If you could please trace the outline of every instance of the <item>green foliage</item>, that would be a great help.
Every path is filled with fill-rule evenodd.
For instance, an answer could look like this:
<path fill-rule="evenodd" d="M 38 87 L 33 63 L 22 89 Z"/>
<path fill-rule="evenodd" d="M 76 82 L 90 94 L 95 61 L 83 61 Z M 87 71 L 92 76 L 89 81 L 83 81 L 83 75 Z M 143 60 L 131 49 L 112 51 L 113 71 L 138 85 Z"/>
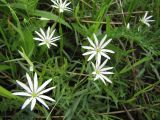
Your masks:
<path fill-rule="evenodd" d="M 52 2 L 49 0 L 0 0 L 0 119 L 27 120 L 40 119 L 45 119 L 49 120 L 54 119 L 79 120 L 124 120 L 128 119 L 147 120 L 158 120 L 160 117 L 160 91 L 159 89 L 160 81 L 160 0 L 75 0 L 70 0 L 71 2 L 72 12 L 64 12 L 64 14 L 60 14 L 50 6 Z M 91 66 L 82 55 L 84 51 L 81 47 L 82 44 L 88 44 L 86 38 L 87 36 L 91 38 L 94 32 L 100 40 L 106 34 L 108 35 L 107 39 L 111 38 L 113 39 L 108 48 L 115 51 L 107 65 L 114 67 L 114 75 L 110 75 L 109 77 L 113 83 L 106 86 L 99 80 L 94 81 L 91 74 L 92 70 Z M 39 75 L 39 84 L 50 78 L 53 79 L 51 86 L 56 86 L 56 89 L 47 94 L 56 100 L 56 103 L 48 103 L 50 110 L 47 111 L 44 107 L 37 105 L 34 111 L 30 111 L 29 106 L 24 110 L 19 109 L 24 102 L 24 98 L 12 96 L 12 92 L 20 90 L 16 85 L 14 80 L 18 80 L 26 82 L 26 79 L 23 77 L 26 72 L 30 72 L 28 68 L 34 65 L 34 71 Z M 60 35 L 62 39 L 57 41 L 58 47 L 52 47 L 48 50 L 46 46 L 38 46 L 38 42 L 32 39 L 35 35 L 34 31 L 39 31 L 39 27 L 45 29 L 49 26 L 56 29 L 56 34 Z M 149 28 L 139 22 L 139 18 L 142 18 L 146 11 L 149 11 L 149 15 L 153 15 L 154 21 Z M 50 19 L 49 21 L 40 20 L 40 17 Z M 125 27 L 129 22 L 131 26 L 129 30 Z"/>

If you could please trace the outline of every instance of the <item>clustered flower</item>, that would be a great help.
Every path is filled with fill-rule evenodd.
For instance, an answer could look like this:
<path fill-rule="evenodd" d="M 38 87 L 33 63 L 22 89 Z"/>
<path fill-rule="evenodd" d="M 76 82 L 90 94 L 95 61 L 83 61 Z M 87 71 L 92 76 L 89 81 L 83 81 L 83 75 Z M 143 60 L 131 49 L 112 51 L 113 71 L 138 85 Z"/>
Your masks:
<path fill-rule="evenodd" d="M 30 109 L 33 110 L 35 106 L 37 101 L 39 102 L 48 109 L 50 109 L 44 100 L 55 102 L 55 100 L 48 96 L 44 95 L 46 93 L 54 89 L 56 87 L 52 87 L 45 89 L 45 87 L 53 80 L 51 79 L 50 79 L 45 82 L 39 87 L 38 86 L 38 81 L 37 74 L 35 71 L 33 83 L 31 79 L 31 78 L 28 73 L 26 73 L 26 77 L 28 82 L 28 86 L 25 84 L 17 80 L 16 81 L 18 85 L 22 87 L 25 91 L 26 92 L 14 92 L 13 95 L 22 96 L 28 97 L 25 101 L 21 108 L 22 109 L 26 108 L 29 104 L 31 104 Z M 50 50 L 51 45 L 56 46 L 58 46 L 54 43 L 59 40 L 60 40 L 60 36 L 55 36 L 55 31 L 57 30 L 52 30 L 52 28 L 48 27 L 47 31 L 46 31 L 41 28 L 40 27 L 40 32 L 35 31 L 35 32 L 38 37 L 34 37 L 33 39 L 37 41 L 40 41 L 39 46 L 44 45 L 46 45 Z M 65 11 L 71 11 L 71 8 L 67 7 L 69 6 L 71 2 L 68 2 L 68 0 L 65 0 L 64 2 L 61 0 L 50 0 L 55 4 L 51 6 L 54 8 L 59 9 L 59 12 L 62 13 Z M 41 17 L 40 20 L 50 20 L 47 18 Z M 31 66 L 30 69 L 30 71 L 33 71 L 33 66 Z M 21 56 L 23 56 L 25 58 L 24 54 L 20 52 Z"/>
<path fill-rule="evenodd" d="M 87 37 L 88 41 L 90 44 L 90 46 L 82 46 L 82 48 L 87 50 L 88 51 L 82 54 L 85 56 L 89 56 L 87 60 L 87 61 L 91 61 L 91 62 L 93 69 L 92 75 L 94 76 L 94 80 L 98 80 L 99 78 L 106 86 L 106 82 L 112 83 L 112 81 L 106 75 L 114 74 L 115 73 L 108 71 L 114 68 L 112 67 L 106 67 L 104 66 L 108 63 L 106 62 L 111 59 L 109 55 L 111 53 L 115 53 L 115 52 L 109 49 L 106 49 L 107 45 L 111 42 L 112 39 L 110 39 L 106 41 L 107 35 L 106 35 L 101 39 L 103 40 L 98 40 L 97 36 L 94 34 L 93 33 L 94 41 L 91 38 Z M 17 84 L 25 90 L 24 92 L 14 92 L 13 95 L 22 96 L 28 97 L 25 101 L 21 108 L 23 109 L 30 104 L 30 109 L 33 110 L 35 106 L 37 101 L 47 108 L 48 110 L 49 108 L 47 104 L 46 104 L 45 100 L 53 102 L 55 102 L 55 100 L 48 96 L 44 94 L 56 88 L 54 87 L 56 86 L 45 89 L 45 87 L 53 80 L 51 79 L 50 79 L 46 81 L 40 86 L 38 85 L 38 81 L 37 74 L 35 71 L 34 77 L 32 82 L 32 79 L 27 72 L 26 74 L 26 78 L 27 78 L 28 85 L 16 80 Z M 34 37 L 33 39 L 37 41 L 40 41 L 39 46 L 44 45 L 46 45 L 50 50 L 51 46 L 51 45 L 56 46 L 57 46 L 55 42 L 59 40 L 60 40 L 60 36 L 55 36 L 55 32 L 56 30 L 49 27 L 48 28 L 46 31 L 41 28 L 40 28 L 39 32 L 35 31 L 35 34 L 39 37 Z M 63 13 L 65 11 L 71 11 L 72 9 L 68 7 L 68 6 L 72 3 L 67 1 L 69 0 L 64 0 L 64 2 L 61 0 L 51 0 L 53 3 L 52 7 L 58 9 L 59 13 Z M 152 16 L 147 17 L 148 12 L 146 12 L 143 18 L 140 19 L 141 22 L 149 27 L 151 27 L 150 26 L 149 22 L 153 22 L 155 20 L 150 20 L 150 19 Z M 50 20 L 47 18 L 42 18 L 44 17 L 38 19 L 42 20 Z M 126 27 L 128 28 L 126 29 L 130 29 L 130 24 L 128 23 Z M 20 53 L 24 58 L 28 59 L 27 57 L 20 52 Z M 31 63 L 31 67 L 30 68 L 32 72 L 33 70 L 33 66 Z M 106 60 L 102 61 L 102 57 L 106 58 L 104 59 Z"/>
<path fill-rule="evenodd" d="M 109 53 L 114 53 L 114 51 L 104 48 L 111 42 L 112 39 L 110 39 L 106 41 L 107 35 L 104 36 L 100 42 L 95 34 L 93 34 L 94 39 L 94 43 L 88 36 L 87 38 L 90 44 L 90 46 L 82 46 L 83 49 L 87 49 L 88 51 L 83 54 L 84 56 L 89 55 L 91 56 L 89 56 L 87 61 L 91 61 L 95 56 L 96 63 L 95 61 L 95 65 L 92 61 L 91 63 L 93 67 L 94 71 L 91 73 L 95 76 L 94 80 L 100 79 L 106 86 L 106 82 L 112 83 L 110 79 L 109 81 L 109 78 L 104 75 L 110 74 L 114 74 L 112 72 L 108 72 L 108 70 L 112 69 L 114 67 L 110 67 L 106 68 L 103 66 L 105 66 L 107 62 L 110 58 L 108 54 Z M 101 61 L 102 56 L 107 59 L 101 64 L 102 59 Z"/>

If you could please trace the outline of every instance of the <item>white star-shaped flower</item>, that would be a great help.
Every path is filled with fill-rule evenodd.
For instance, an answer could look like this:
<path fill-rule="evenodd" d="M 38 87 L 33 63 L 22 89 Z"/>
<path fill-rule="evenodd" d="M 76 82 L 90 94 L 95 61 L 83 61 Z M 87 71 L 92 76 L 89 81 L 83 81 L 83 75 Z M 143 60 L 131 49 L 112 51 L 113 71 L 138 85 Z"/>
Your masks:
<path fill-rule="evenodd" d="M 38 101 L 48 109 L 50 108 L 48 106 L 43 99 L 54 102 L 56 101 L 50 97 L 49 97 L 45 95 L 43 95 L 43 94 L 48 92 L 55 88 L 56 87 L 51 87 L 47 89 L 44 88 L 50 83 L 52 79 L 50 79 L 45 82 L 39 87 L 38 86 L 37 73 L 34 74 L 34 82 L 32 82 L 31 78 L 26 72 L 26 76 L 28 83 L 29 86 L 28 86 L 25 84 L 17 80 L 17 82 L 16 80 L 17 84 L 21 86 L 25 91 L 26 92 L 14 92 L 13 95 L 15 95 L 29 97 L 27 100 L 26 98 L 26 100 L 22 106 L 21 110 L 22 109 L 23 109 L 28 105 L 31 103 L 31 112 L 35 106 L 36 102 L 37 101 Z"/>
<path fill-rule="evenodd" d="M 93 42 L 88 36 L 87 38 L 91 46 L 83 46 L 81 47 L 90 51 L 84 53 L 83 55 L 86 56 L 86 55 L 90 55 L 88 59 L 89 62 L 95 55 L 96 59 L 96 61 L 97 61 L 99 65 L 101 61 L 101 56 L 103 56 L 108 59 L 110 59 L 110 57 L 106 54 L 109 53 L 114 53 L 114 51 L 107 49 L 104 48 L 110 43 L 112 39 L 110 39 L 107 41 L 105 41 L 107 37 L 107 35 L 104 36 L 100 42 L 98 40 L 95 34 L 93 34 L 95 43 L 93 43 Z"/>
<path fill-rule="evenodd" d="M 95 77 L 94 80 L 100 79 L 106 86 L 106 82 L 112 83 L 112 81 L 107 77 L 104 75 L 111 74 L 115 74 L 112 72 L 107 71 L 113 69 L 113 67 L 108 67 L 104 68 L 104 67 L 106 64 L 108 60 L 107 58 L 101 65 L 97 63 L 96 64 L 96 65 L 91 62 L 92 65 L 94 70 L 92 73 Z"/>
<path fill-rule="evenodd" d="M 153 22 L 155 20 L 151 20 L 149 19 L 153 17 L 152 16 L 148 16 L 147 18 L 148 11 L 147 11 L 142 19 L 141 17 L 140 20 L 141 22 L 149 27 L 150 27 L 150 26 L 149 22 Z"/>
<path fill-rule="evenodd" d="M 50 27 L 49 26 L 47 30 L 45 34 L 45 30 L 44 32 L 40 27 L 40 33 L 36 31 L 34 32 L 39 36 L 32 39 L 42 42 L 38 45 L 40 46 L 46 44 L 49 49 L 51 45 L 56 46 L 58 45 L 55 44 L 55 40 L 56 41 L 60 39 L 60 36 L 54 37 L 55 30 L 51 31 Z"/>
<path fill-rule="evenodd" d="M 51 0 L 54 4 L 55 5 L 50 5 L 54 8 L 59 9 L 59 12 L 62 13 L 65 11 L 71 11 L 71 8 L 67 7 L 72 3 L 67 1 L 69 0 L 65 0 L 64 2 L 61 0 Z"/>

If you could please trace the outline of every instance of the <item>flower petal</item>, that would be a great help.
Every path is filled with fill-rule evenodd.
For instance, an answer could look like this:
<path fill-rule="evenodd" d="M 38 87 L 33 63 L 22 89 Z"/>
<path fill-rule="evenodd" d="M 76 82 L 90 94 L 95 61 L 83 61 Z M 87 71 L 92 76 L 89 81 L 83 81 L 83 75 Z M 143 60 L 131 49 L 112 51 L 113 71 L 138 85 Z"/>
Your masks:
<path fill-rule="evenodd" d="M 47 30 L 47 34 L 46 38 L 49 39 L 50 32 L 50 28 L 49 26 Z"/>
<path fill-rule="evenodd" d="M 52 80 L 53 79 L 50 79 L 48 80 L 44 83 L 38 88 L 37 93 L 43 90 Z"/>
<path fill-rule="evenodd" d="M 82 54 L 83 55 L 86 56 L 84 55 L 94 54 L 95 53 L 96 55 L 96 52 L 94 51 L 89 51 Z"/>
<path fill-rule="evenodd" d="M 34 92 L 36 92 L 38 87 L 38 82 L 37 73 L 35 71 L 34 78 Z"/>
<path fill-rule="evenodd" d="M 45 41 L 41 38 L 38 38 L 36 37 L 32 39 L 39 41 Z"/>
<path fill-rule="evenodd" d="M 43 105 L 48 109 L 49 109 L 48 105 L 44 102 L 44 100 L 38 97 L 36 99 Z"/>
<path fill-rule="evenodd" d="M 50 97 L 49 97 L 45 95 L 40 95 L 37 97 L 39 97 L 46 100 L 54 102 L 56 101 Z"/>
<path fill-rule="evenodd" d="M 11 94 L 14 94 L 12 95 L 24 96 L 30 96 L 32 95 L 26 92 L 15 92 Z"/>
<path fill-rule="evenodd" d="M 109 79 L 107 79 L 109 78 L 103 75 L 101 75 L 107 82 L 111 83 L 113 82 Z"/>
<path fill-rule="evenodd" d="M 107 49 L 103 49 L 100 51 L 104 52 L 113 53 L 116 53 L 114 51 Z"/>
<path fill-rule="evenodd" d="M 30 88 L 31 90 L 32 92 L 33 90 L 33 84 L 31 80 L 31 77 L 27 74 L 29 73 L 26 73 L 26 77 Z"/>
<path fill-rule="evenodd" d="M 106 64 L 108 60 L 107 58 L 100 66 L 99 69 L 102 69 Z"/>
<path fill-rule="evenodd" d="M 113 67 L 108 67 L 106 68 L 102 68 L 101 70 L 102 72 L 107 71 L 113 69 Z"/>
<path fill-rule="evenodd" d="M 110 57 L 106 54 L 102 52 L 101 51 L 101 55 L 108 59 L 110 59 Z"/>
<path fill-rule="evenodd" d="M 36 103 L 36 98 L 33 98 L 31 104 L 31 112 L 34 108 Z"/>
<path fill-rule="evenodd" d="M 39 32 L 35 31 L 35 32 L 40 38 L 44 40 L 46 38 L 42 36 Z"/>
<path fill-rule="evenodd" d="M 101 72 L 101 74 L 107 74 L 105 75 L 110 74 L 115 74 L 112 72 Z"/>
<path fill-rule="evenodd" d="M 41 27 L 40 30 L 40 31 L 44 38 L 45 40 L 46 38 L 46 37 L 45 33 Z"/>
<path fill-rule="evenodd" d="M 110 39 L 102 45 L 101 48 L 102 49 L 108 45 L 111 41 L 113 39 Z"/>
<path fill-rule="evenodd" d="M 28 98 L 24 103 L 21 108 L 22 109 L 24 109 L 32 100 L 32 98 Z"/>
<path fill-rule="evenodd" d="M 87 61 L 90 61 L 96 54 L 96 52 L 94 52 L 93 54 L 92 52 L 92 56 L 91 54 Z"/>
<path fill-rule="evenodd" d="M 17 80 L 15 81 L 24 89 L 29 93 L 31 93 L 31 91 L 29 87 L 23 83 Z"/>
<path fill-rule="evenodd" d="M 83 49 L 94 50 L 94 48 L 89 46 L 82 46 Z"/>
<path fill-rule="evenodd" d="M 107 33 L 102 39 L 99 45 L 99 47 L 101 47 L 105 41 L 107 37 Z"/>
<path fill-rule="evenodd" d="M 87 38 L 88 40 L 92 47 L 93 46 L 95 49 L 96 47 L 92 40 L 88 37 Z"/>
<path fill-rule="evenodd" d="M 93 34 L 96 46 L 98 47 L 98 40 L 96 35 L 94 34 L 96 33 Z"/>
<path fill-rule="evenodd" d="M 57 88 L 55 87 L 51 87 L 49 88 L 44 90 L 39 93 L 39 95 L 46 93 L 52 90 L 53 89 Z"/>

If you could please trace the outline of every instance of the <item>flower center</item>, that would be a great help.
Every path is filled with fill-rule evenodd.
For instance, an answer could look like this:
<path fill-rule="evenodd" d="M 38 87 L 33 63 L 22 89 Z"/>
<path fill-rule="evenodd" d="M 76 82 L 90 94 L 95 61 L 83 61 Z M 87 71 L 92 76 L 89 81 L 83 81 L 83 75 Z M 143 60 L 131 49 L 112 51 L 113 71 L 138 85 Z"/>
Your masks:
<path fill-rule="evenodd" d="M 47 39 L 45 40 L 46 44 L 50 44 L 50 40 Z"/>
<path fill-rule="evenodd" d="M 99 48 L 97 48 L 96 51 L 98 53 L 102 50 Z"/>
<path fill-rule="evenodd" d="M 96 72 L 95 70 L 96 74 L 100 74 L 100 70 L 96 70 Z"/>
<path fill-rule="evenodd" d="M 36 97 L 37 97 L 37 93 L 34 92 L 31 94 L 33 98 Z"/>

